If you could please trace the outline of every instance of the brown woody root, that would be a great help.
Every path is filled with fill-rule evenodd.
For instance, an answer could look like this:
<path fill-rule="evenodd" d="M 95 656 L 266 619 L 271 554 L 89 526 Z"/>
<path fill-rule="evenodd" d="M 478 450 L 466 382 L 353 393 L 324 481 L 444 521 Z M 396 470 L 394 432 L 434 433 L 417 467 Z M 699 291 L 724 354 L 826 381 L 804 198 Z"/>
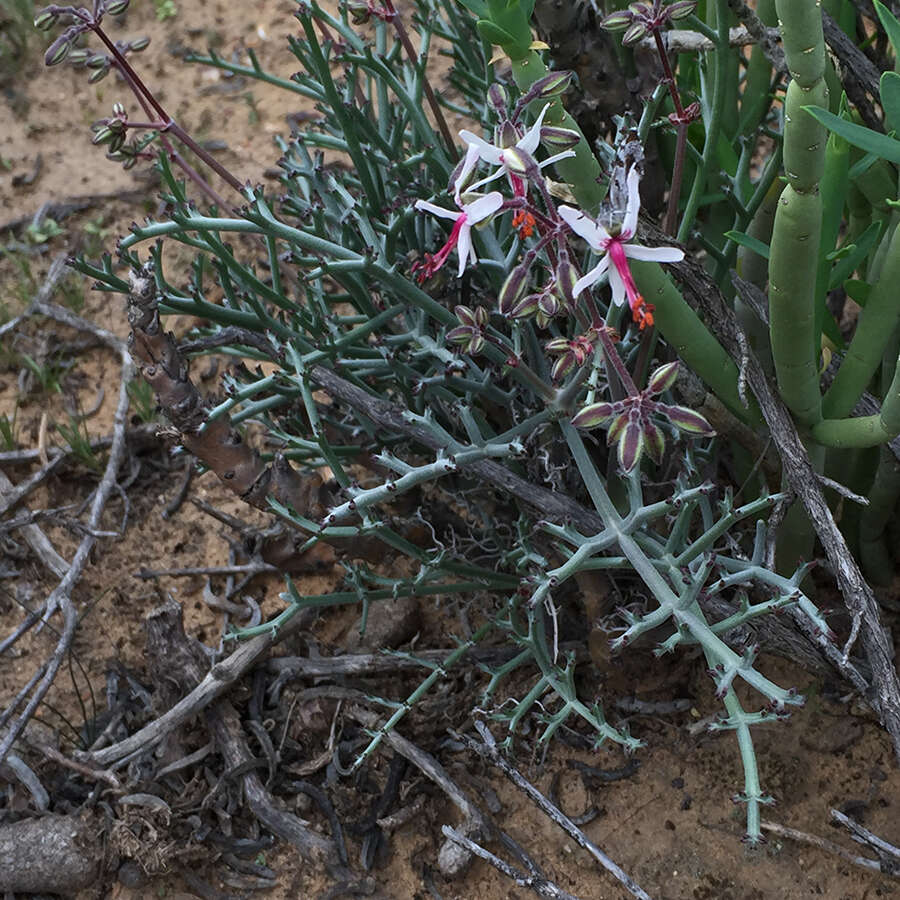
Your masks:
<path fill-rule="evenodd" d="M 208 408 L 189 376 L 189 367 L 172 334 L 163 330 L 158 311 L 158 301 L 151 263 L 146 263 L 139 274 L 132 273 L 127 309 L 131 330 L 129 348 L 145 379 L 154 390 L 158 403 L 179 433 L 184 447 L 208 466 L 231 491 L 253 507 L 271 513 L 270 498 L 314 521 L 321 521 L 335 501 L 328 486 L 317 473 L 299 474 L 280 453 L 267 465 L 257 451 L 243 441 L 227 414 L 209 422 Z M 376 551 L 371 540 L 361 538 L 351 543 L 341 543 L 341 548 L 363 558 L 373 551 L 378 553 L 373 559 L 383 559 L 384 549 L 380 542 Z M 330 552 L 321 548 L 306 553 L 311 568 L 331 560 Z M 294 542 L 295 551 L 310 536 L 298 530 Z"/>

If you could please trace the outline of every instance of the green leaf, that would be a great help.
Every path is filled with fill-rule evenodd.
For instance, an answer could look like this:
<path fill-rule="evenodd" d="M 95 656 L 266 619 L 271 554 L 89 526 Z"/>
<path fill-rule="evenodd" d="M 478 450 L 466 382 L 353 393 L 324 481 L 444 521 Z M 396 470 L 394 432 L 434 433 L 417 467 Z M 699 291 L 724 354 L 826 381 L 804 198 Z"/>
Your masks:
<path fill-rule="evenodd" d="M 838 134 L 856 147 L 896 164 L 900 164 L 900 141 L 854 123 L 846 121 L 824 109 L 816 106 L 806 106 L 802 108 L 827 128 Z"/>
<path fill-rule="evenodd" d="M 511 44 L 515 44 L 515 39 L 513 35 L 486 19 L 482 19 L 477 22 L 477 27 L 479 32 L 483 38 L 493 45 L 497 45 L 505 49 Z"/>
<path fill-rule="evenodd" d="M 872 285 L 864 281 L 851 279 L 846 281 L 844 285 L 844 289 L 849 297 L 862 307 L 865 307 L 867 301 L 872 289 Z"/>
<path fill-rule="evenodd" d="M 761 257 L 767 260 L 769 259 L 770 251 L 769 246 L 758 239 L 744 233 L 732 230 L 724 233 L 725 237 L 733 241 L 737 244 L 745 247 L 756 253 Z"/>
<path fill-rule="evenodd" d="M 879 0 L 875 0 L 874 5 L 882 25 L 885 30 L 894 50 L 895 56 L 900 60 L 900 23 L 887 8 Z"/>
<path fill-rule="evenodd" d="M 867 257 L 880 236 L 883 222 L 877 221 L 869 225 L 853 246 L 853 250 L 844 255 L 834 267 L 829 278 L 828 287 L 829 291 L 838 287 L 854 272 Z"/>
<path fill-rule="evenodd" d="M 880 92 L 881 102 L 884 112 L 886 126 L 888 131 L 900 131 L 900 74 L 888 71 L 882 74 L 880 82 Z"/>

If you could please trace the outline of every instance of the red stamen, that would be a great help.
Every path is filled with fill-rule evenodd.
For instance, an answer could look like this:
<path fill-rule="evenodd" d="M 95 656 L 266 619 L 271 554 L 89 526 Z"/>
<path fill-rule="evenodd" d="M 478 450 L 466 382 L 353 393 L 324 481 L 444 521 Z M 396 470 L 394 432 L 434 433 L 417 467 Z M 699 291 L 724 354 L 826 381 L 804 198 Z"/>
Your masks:
<path fill-rule="evenodd" d="M 513 227 L 518 229 L 519 237 L 523 240 L 531 236 L 534 232 L 536 223 L 536 219 L 532 213 L 523 210 L 519 210 L 514 213 L 512 221 Z"/>
<path fill-rule="evenodd" d="M 436 254 L 424 253 L 424 261 L 414 263 L 411 268 L 411 272 L 415 275 L 417 281 L 421 284 L 427 279 L 433 276 L 446 262 L 452 249 L 456 247 L 463 224 L 467 221 L 467 215 L 463 212 L 455 222 L 447 241 Z"/>

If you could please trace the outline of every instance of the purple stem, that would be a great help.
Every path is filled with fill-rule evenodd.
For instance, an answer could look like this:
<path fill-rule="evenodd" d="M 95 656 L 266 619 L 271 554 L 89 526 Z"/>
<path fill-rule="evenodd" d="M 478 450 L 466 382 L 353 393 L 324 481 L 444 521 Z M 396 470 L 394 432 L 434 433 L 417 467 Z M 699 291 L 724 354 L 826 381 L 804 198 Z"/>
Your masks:
<path fill-rule="evenodd" d="M 164 124 L 161 132 L 168 131 L 189 148 L 192 152 L 221 177 L 238 193 L 242 193 L 242 184 L 210 154 L 190 137 L 166 111 L 147 87 L 125 57 L 105 33 L 100 23 L 95 20 L 90 27 L 106 46 L 116 62 L 118 67 L 138 97 L 143 96 L 157 114 Z M 167 148 L 173 153 L 173 157 L 193 181 L 202 186 L 203 179 L 192 167 L 188 166 L 176 151 L 172 151 L 171 146 Z M 213 190 L 207 184 L 205 189 L 208 193 Z"/>

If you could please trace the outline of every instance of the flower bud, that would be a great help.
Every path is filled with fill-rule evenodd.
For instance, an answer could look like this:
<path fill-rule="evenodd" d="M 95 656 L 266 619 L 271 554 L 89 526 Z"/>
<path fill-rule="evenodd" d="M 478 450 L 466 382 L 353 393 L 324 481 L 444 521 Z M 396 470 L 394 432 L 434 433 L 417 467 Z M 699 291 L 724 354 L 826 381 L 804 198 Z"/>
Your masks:
<path fill-rule="evenodd" d="M 88 49 L 82 48 L 75 48 L 70 50 L 68 57 L 69 62 L 75 64 L 85 64 L 92 54 Z"/>
<path fill-rule="evenodd" d="M 667 7 L 666 12 L 669 19 L 676 20 L 687 17 L 693 13 L 697 6 L 696 0 L 677 0 Z"/>
<path fill-rule="evenodd" d="M 655 371 L 649 379 L 646 390 L 652 395 L 659 395 L 673 386 L 677 378 L 678 374 L 679 364 L 675 361 L 662 366 Z"/>
<path fill-rule="evenodd" d="M 636 22 L 628 28 L 623 35 L 621 43 L 625 46 L 631 46 L 637 43 L 646 36 L 647 30 L 644 24 L 640 22 Z"/>
<path fill-rule="evenodd" d="M 122 15 L 128 8 L 130 4 L 130 0 L 111 0 L 106 4 L 105 11 L 109 14 L 115 16 Z"/>
<path fill-rule="evenodd" d="M 489 88 L 487 94 L 488 101 L 497 113 L 501 117 L 508 108 L 508 95 L 505 89 L 499 83 L 494 83 Z"/>
<path fill-rule="evenodd" d="M 109 63 L 108 57 L 102 54 L 95 54 L 89 56 L 85 63 L 86 67 L 93 69 L 97 69 L 107 67 Z"/>
<path fill-rule="evenodd" d="M 701 436 L 713 436 L 715 432 L 707 420 L 700 414 L 689 408 L 681 406 L 673 406 L 658 404 L 658 412 L 663 416 L 673 425 L 680 430 Z"/>
<path fill-rule="evenodd" d="M 501 123 L 495 130 L 495 142 L 496 146 L 506 149 L 515 146 L 520 138 L 520 134 L 512 123 L 508 119 L 504 119 Z"/>
<path fill-rule="evenodd" d="M 573 354 L 566 353 L 556 360 L 551 369 L 551 380 L 555 382 L 563 379 L 575 368 L 575 360 Z"/>
<path fill-rule="evenodd" d="M 576 131 L 565 128 L 553 126 L 541 126 L 541 142 L 546 146 L 556 150 L 567 150 L 577 145 L 582 137 Z"/>
<path fill-rule="evenodd" d="M 536 81 L 530 88 L 529 93 L 536 93 L 537 99 L 550 99 L 563 93 L 570 85 L 573 75 L 572 71 L 562 71 L 558 72 L 553 72 Z"/>
<path fill-rule="evenodd" d="M 461 305 L 454 306 L 454 313 L 459 321 L 465 326 L 474 327 L 476 326 L 476 319 L 474 313 L 468 308 Z"/>
<path fill-rule="evenodd" d="M 92 139 L 92 144 L 99 145 L 110 142 L 113 137 L 113 131 L 105 124 L 96 131 Z"/>
<path fill-rule="evenodd" d="M 53 66 L 58 64 L 65 60 L 71 49 L 71 38 L 68 33 L 64 33 L 52 42 L 45 54 L 44 61 L 46 66 Z"/>
<path fill-rule="evenodd" d="M 94 68 L 88 77 L 88 82 L 92 84 L 96 83 L 103 79 L 109 73 L 110 69 L 108 62 L 106 65 L 101 68 Z"/>
<path fill-rule="evenodd" d="M 648 421 L 642 422 L 642 428 L 645 447 L 651 459 L 658 465 L 662 463 L 664 457 L 665 445 L 665 439 L 663 431 L 655 423 Z"/>
<path fill-rule="evenodd" d="M 114 117 L 124 119 L 126 116 L 126 111 L 124 106 L 121 102 L 117 102 L 113 104 L 112 111 Z"/>
<path fill-rule="evenodd" d="M 615 414 L 616 408 L 613 403 L 603 402 L 590 404 L 578 412 L 572 419 L 572 423 L 575 427 L 584 428 L 594 428 L 601 424 Z"/>
<path fill-rule="evenodd" d="M 133 52 L 140 52 L 146 49 L 149 45 L 150 41 L 149 37 L 144 36 L 129 42 L 128 47 Z"/>
<path fill-rule="evenodd" d="M 620 10 L 609 14 L 600 20 L 600 25 L 604 30 L 617 31 L 625 29 L 633 22 L 633 14 L 626 10 Z"/>
<path fill-rule="evenodd" d="M 44 9 L 37 14 L 34 20 L 34 26 L 37 30 L 46 31 L 50 30 L 57 22 L 59 18 L 58 13 L 48 9 Z"/>
<path fill-rule="evenodd" d="M 567 253 L 560 252 L 556 272 L 556 291 L 563 299 L 566 305 L 570 307 L 574 306 L 575 300 L 574 287 L 578 279 L 578 274 L 575 268 L 572 264 Z"/>
<path fill-rule="evenodd" d="M 538 312 L 548 319 L 552 318 L 559 314 L 560 308 L 560 304 L 558 298 L 552 293 L 546 292 L 540 295 L 538 302 Z"/>
<path fill-rule="evenodd" d="M 498 304 L 499 312 L 503 315 L 509 315 L 524 293 L 528 285 L 529 266 L 523 263 L 516 266 L 508 275 L 498 295 Z"/>
<path fill-rule="evenodd" d="M 507 170 L 515 174 L 523 176 L 533 169 L 535 164 L 530 158 L 528 154 L 523 150 L 506 147 L 504 150 L 503 160 Z"/>
<path fill-rule="evenodd" d="M 513 306 L 508 315 L 514 319 L 523 319 L 533 317 L 538 311 L 538 304 L 541 295 L 535 294 L 530 294 Z"/>

